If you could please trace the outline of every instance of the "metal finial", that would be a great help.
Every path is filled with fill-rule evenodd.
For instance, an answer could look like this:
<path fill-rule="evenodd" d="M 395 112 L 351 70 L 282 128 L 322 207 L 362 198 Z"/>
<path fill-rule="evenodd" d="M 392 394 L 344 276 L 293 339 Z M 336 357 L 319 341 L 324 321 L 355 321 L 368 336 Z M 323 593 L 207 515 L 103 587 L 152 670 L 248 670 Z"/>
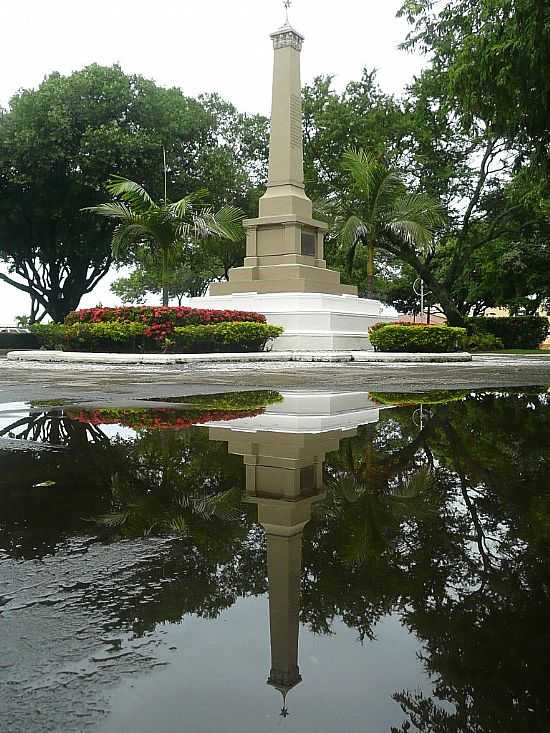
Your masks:
<path fill-rule="evenodd" d="M 283 4 L 285 9 L 286 15 L 286 23 L 289 24 L 289 10 L 292 4 L 292 0 L 284 0 Z"/>

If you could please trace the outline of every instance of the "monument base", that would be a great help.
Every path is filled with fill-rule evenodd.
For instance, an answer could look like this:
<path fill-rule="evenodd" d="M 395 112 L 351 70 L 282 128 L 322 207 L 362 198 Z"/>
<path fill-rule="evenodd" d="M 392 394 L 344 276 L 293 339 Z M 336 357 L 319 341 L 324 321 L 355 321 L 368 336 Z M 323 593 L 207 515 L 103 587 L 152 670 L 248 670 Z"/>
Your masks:
<path fill-rule="evenodd" d="M 200 298 L 188 298 L 182 304 L 194 308 L 251 311 L 264 314 L 269 323 L 283 327 L 286 332 L 273 343 L 273 351 L 373 351 L 368 335 L 369 328 L 379 322 L 394 322 L 399 314 L 392 308 L 383 305 L 380 301 L 360 298 L 352 295 L 335 295 L 319 293 L 276 293 L 272 294 L 238 293 L 224 296 L 208 296 Z"/>

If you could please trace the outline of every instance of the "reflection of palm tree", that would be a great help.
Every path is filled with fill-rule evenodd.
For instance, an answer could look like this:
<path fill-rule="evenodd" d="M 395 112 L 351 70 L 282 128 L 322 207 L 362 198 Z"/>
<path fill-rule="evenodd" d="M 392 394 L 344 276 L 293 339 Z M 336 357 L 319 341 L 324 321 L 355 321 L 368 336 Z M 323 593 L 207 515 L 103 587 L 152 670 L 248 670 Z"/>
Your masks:
<path fill-rule="evenodd" d="M 112 507 L 110 512 L 94 518 L 94 522 L 107 533 L 126 537 L 145 536 L 151 534 L 175 534 L 200 538 L 207 542 L 232 523 L 238 523 L 246 510 L 242 504 L 242 465 L 238 460 L 238 468 L 220 445 L 209 443 L 207 434 L 194 431 L 142 431 L 135 441 L 115 441 L 114 446 L 125 447 L 127 459 L 113 475 L 111 481 Z"/>
<path fill-rule="evenodd" d="M 329 512 L 343 513 L 347 515 L 347 537 L 344 543 L 344 556 L 349 563 L 363 564 L 372 559 L 376 559 L 390 547 L 392 537 L 398 536 L 400 518 L 409 511 L 402 501 L 413 499 L 427 490 L 433 483 L 432 467 L 430 463 L 431 454 L 426 444 L 426 438 L 433 426 L 426 425 L 412 442 L 396 454 L 386 454 L 376 450 L 374 443 L 376 435 L 366 431 L 367 440 L 358 454 L 354 450 L 353 438 L 341 447 L 338 463 L 332 462 L 327 483 L 331 497 Z M 417 455 L 422 448 L 430 458 L 428 464 L 422 463 L 418 464 Z"/>

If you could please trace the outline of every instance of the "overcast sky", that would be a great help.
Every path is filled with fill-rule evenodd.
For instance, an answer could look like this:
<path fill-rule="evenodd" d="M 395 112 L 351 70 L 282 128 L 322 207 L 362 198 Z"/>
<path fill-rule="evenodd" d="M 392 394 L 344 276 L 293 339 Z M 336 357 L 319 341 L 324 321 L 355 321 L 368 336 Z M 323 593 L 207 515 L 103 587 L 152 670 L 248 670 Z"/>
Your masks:
<path fill-rule="evenodd" d="M 36 87 L 47 74 L 55 70 L 67 74 L 93 62 L 108 65 L 118 62 L 126 72 L 140 73 L 162 85 L 181 87 L 187 95 L 193 96 L 203 92 L 218 92 L 243 111 L 268 114 L 270 108 L 272 49 L 268 34 L 281 25 L 284 15 L 281 0 L 134 0 L 122 3 L 110 0 L 0 0 L 0 105 L 7 107 L 10 97 L 20 88 Z M 359 77 L 364 66 L 378 69 L 381 86 L 388 92 L 399 93 L 421 68 L 422 60 L 397 48 L 407 33 L 406 21 L 394 17 L 402 0 L 294 0 L 290 15 L 292 24 L 306 36 L 302 59 L 302 79 L 307 83 L 320 74 L 333 74 L 338 88 Z M 27 297 L 4 284 L 0 284 L 1 323 L 10 323 L 15 315 L 28 313 Z M 81 305 L 115 304 L 107 279 Z"/>

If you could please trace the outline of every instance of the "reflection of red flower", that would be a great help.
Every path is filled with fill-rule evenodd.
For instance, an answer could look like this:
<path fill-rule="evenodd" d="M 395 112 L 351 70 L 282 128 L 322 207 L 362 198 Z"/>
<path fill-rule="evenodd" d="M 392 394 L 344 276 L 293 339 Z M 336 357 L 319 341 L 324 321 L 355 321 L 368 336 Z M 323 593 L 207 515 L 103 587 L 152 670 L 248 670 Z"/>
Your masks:
<path fill-rule="evenodd" d="M 248 417 L 255 417 L 266 411 L 262 408 L 255 410 L 250 410 L 190 412 L 170 409 L 140 410 L 129 409 L 125 410 L 107 409 L 83 410 L 78 413 L 69 413 L 69 416 L 73 421 L 91 425 L 104 425 L 113 424 L 125 426 L 134 429 L 184 430 L 196 425 L 210 422 L 227 421 Z"/>

